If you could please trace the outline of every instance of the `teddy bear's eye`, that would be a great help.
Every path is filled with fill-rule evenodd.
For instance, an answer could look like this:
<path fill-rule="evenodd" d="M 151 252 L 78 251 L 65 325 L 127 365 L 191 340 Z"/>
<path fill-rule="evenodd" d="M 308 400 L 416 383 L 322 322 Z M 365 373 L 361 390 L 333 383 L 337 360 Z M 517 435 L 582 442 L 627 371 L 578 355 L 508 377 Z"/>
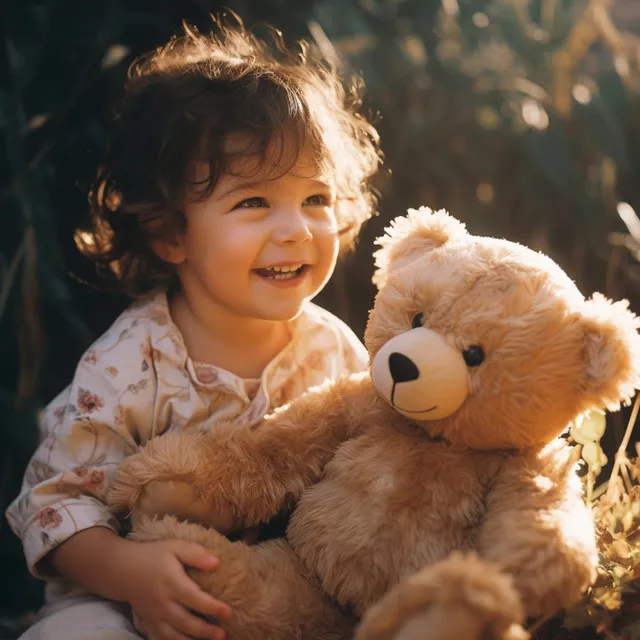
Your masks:
<path fill-rule="evenodd" d="M 479 366 L 483 362 L 485 358 L 485 354 L 481 346 L 474 345 L 463 351 L 463 357 L 467 366 L 472 367 Z"/>
<path fill-rule="evenodd" d="M 418 328 L 423 326 L 424 324 L 424 314 L 421 312 L 417 314 L 412 318 L 412 328 Z"/>

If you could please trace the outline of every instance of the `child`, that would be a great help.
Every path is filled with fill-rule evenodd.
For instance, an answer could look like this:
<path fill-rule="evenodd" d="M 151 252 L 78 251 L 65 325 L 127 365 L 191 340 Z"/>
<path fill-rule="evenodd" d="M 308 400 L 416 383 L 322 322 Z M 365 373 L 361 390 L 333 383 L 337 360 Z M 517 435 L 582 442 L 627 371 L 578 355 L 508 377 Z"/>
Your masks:
<path fill-rule="evenodd" d="M 224 638 L 223 631 L 209 620 L 231 615 L 230 608 L 199 589 L 183 568 L 215 569 L 219 561 L 198 545 L 177 541 L 142 544 L 118 536 L 119 525 L 105 505 L 105 492 L 119 463 L 152 438 L 170 429 L 211 429 L 221 420 L 233 419 L 240 425 L 255 425 L 268 412 L 328 377 L 365 368 L 368 354 L 352 332 L 334 316 L 310 303 L 332 274 L 340 249 L 348 248 L 372 211 L 373 199 L 367 183 L 379 165 L 375 130 L 355 113 L 359 105 L 355 89 L 344 90 L 335 74 L 304 54 L 270 53 L 266 45 L 239 27 L 219 27 L 216 34 L 206 37 L 187 29 L 186 35 L 135 63 L 107 157 L 91 196 L 94 232 L 80 247 L 113 273 L 123 289 L 139 298 L 83 356 L 72 382 L 42 414 L 43 441 L 27 469 L 21 493 L 6 512 L 13 530 L 21 537 L 30 571 L 47 582 L 47 602 L 39 622 L 24 634 L 23 639 L 138 638 L 129 614 L 132 609 L 153 639 Z"/>

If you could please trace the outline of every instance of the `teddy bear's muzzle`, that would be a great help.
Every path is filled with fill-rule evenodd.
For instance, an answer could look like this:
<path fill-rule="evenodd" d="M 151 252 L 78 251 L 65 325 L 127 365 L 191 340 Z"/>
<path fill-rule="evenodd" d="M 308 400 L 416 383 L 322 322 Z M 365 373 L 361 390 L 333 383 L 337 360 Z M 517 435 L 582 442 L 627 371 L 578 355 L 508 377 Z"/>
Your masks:
<path fill-rule="evenodd" d="M 399 335 L 387 342 L 375 356 L 372 368 L 373 381 L 379 393 L 400 413 L 415 420 L 433 420 L 445 418 L 459 409 L 469 394 L 468 377 L 468 369 L 461 352 L 449 344 L 440 333 L 424 327 L 419 327 Z"/>

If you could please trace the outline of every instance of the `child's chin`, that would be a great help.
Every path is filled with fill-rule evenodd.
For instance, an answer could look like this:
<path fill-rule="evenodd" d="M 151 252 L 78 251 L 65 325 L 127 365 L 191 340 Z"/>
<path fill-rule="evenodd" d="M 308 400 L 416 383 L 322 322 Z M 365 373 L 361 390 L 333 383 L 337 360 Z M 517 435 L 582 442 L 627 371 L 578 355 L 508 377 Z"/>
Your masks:
<path fill-rule="evenodd" d="M 307 298 L 303 298 L 295 303 L 287 304 L 286 305 L 280 304 L 265 305 L 260 314 L 263 319 L 266 320 L 285 322 L 293 320 L 300 315 L 303 309 Z"/>

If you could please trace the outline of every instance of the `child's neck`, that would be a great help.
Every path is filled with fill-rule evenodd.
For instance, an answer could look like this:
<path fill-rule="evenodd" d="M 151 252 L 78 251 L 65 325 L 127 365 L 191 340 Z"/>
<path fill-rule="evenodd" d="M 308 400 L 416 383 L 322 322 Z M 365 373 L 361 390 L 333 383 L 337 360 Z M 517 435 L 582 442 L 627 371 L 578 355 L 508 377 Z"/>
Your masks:
<path fill-rule="evenodd" d="M 189 356 L 195 361 L 208 363 L 230 371 L 243 378 L 259 378 L 267 364 L 287 345 L 291 338 L 290 330 L 286 322 L 271 321 L 239 316 L 220 306 L 205 302 L 199 304 L 189 300 L 180 294 L 175 294 L 169 302 L 172 319 L 182 333 Z"/>

